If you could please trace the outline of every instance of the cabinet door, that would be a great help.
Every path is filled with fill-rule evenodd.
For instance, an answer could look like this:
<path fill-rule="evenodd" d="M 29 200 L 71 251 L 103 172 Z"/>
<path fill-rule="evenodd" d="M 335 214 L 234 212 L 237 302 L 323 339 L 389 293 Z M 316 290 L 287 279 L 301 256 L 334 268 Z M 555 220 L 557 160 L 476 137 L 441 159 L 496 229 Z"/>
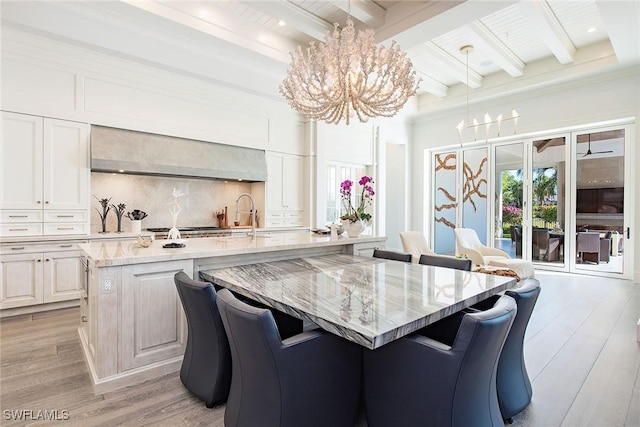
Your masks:
<path fill-rule="evenodd" d="M 284 185 L 283 196 L 283 202 L 285 209 L 293 211 L 300 211 L 304 210 L 304 184 L 305 180 L 304 165 L 304 159 L 302 156 L 288 155 L 285 158 L 283 174 L 283 181 Z"/>
<path fill-rule="evenodd" d="M 120 337 L 121 367 L 123 371 L 161 361 L 184 354 L 187 334 L 186 320 L 174 281 L 174 275 L 182 270 L 192 277 L 193 271 L 193 260 L 142 264 L 122 267 L 121 310 L 121 332 Z"/>
<path fill-rule="evenodd" d="M 267 172 L 268 174 L 266 185 L 266 210 L 280 210 L 284 208 L 283 197 L 283 190 L 284 182 L 283 178 L 284 162 L 284 155 L 277 153 L 266 153 Z"/>
<path fill-rule="evenodd" d="M 84 289 L 84 270 L 81 260 L 82 253 L 79 251 L 66 251 L 62 252 L 45 252 L 43 260 L 44 270 L 44 295 L 43 299 L 45 303 L 70 300 L 80 298 Z"/>
<path fill-rule="evenodd" d="M 44 205 L 45 209 L 89 209 L 89 184 L 90 174 L 88 150 L 88 128 L 87 124 L 46 118 L 44 122 Z"/>
<path fill-rule="evenodd" d="M 43 302 L 43 253 L 34 253 L 32 254 L 8 255 L 0 257 L 0 308 L 4 309 L 39 304 Z"/>
<path fill-rule="evenodd" d="M 0 164 L 3 168 L 0 172 L 0 209 L 42 209 L 43 203 L 43 118 L 21 114 L 2 112 L 2 124 L 0 144 Z"/>

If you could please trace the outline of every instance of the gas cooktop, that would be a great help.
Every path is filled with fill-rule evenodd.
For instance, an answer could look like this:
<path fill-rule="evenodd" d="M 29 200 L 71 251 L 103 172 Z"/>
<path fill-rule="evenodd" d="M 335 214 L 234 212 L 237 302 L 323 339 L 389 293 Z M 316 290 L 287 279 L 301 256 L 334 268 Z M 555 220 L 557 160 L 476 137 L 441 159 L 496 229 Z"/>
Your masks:
<path fill-rule="evenodd" d="M 199 226 L 195 227 L 178 227 L 179 232 L 196 231 L 209 231 L 222 230 L 222 227 L 210 226 Z M 171 228 L 147 228 L 146 230 L 150 232 L 158 233 L 169 232 Z"/>

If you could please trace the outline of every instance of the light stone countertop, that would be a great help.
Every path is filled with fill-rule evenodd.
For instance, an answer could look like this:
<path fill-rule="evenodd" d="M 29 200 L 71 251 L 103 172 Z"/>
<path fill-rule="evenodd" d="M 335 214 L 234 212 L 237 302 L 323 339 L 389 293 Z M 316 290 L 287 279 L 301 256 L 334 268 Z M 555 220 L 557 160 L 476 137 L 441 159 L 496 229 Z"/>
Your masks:
<path fill-rule="evenodd" d="M 384 243 L 387 237 L 370 237 L 349 238 L 342 236 L 333 239 L 329 236 L 320 236 L 309 233 L 299 232 L 292 233 L 276 233 L 268 235 L 259 235 L 254 241 L 246 236 L 234 236 L 186 239 L 182 240 L 187 246 L 183 248 L 162 248 L 169 240 L 155 240 L 149 248 L 142 248 L 135 240 L 129 241 L 95 241 L 79 244 L 79 248 L 91 259 L 95 262 L 95 267 L 102 267 L 188 259 L 205 258 L 209 257 L 270 252 L 284 250 L 299 250 L 319 247 L 334 246 L 341 246 L 360 243 L 377 242 Z"/>
<path fill-rule="evenodd" d="M 326 330 L 370 349 L 374 349 L 485 299 L 516 284 L 515 278 L 491 275 L 382 259 L 341 254 L 333 254 L 245 265 L 200 271 L 200 278 L 228 288 L 233 291 L 304 320 L 311 321 Z"/>
<path fill-rule="evenodd" d="M 66 235 L 48 235 L 0 237 L 0 244 L 25 243 L 42 243 L 64 241 L 113 240 L 120 240 L 135 239 L 139 233 L 145 236 L 150 236 L 154 233 L 144 232 L 140 233 L 124 232 L 119 233 L 113 232 L 108 233 L 95 233 L 88 235 L 84 234 Z"/>

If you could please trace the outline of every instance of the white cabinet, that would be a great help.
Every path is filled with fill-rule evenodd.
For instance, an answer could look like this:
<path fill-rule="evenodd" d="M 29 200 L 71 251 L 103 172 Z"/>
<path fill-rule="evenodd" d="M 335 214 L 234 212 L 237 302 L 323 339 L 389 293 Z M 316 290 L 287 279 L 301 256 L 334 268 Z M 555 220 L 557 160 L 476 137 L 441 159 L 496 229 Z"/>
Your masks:
<path fill-rule="evenodd" d="M 305 184 L 306 178 L 304 157 L 302 156 L 271 152 L 266 154 L 268 177 L 265 187 L 266 197 L 266 227 L 295 226 L 305 226 Z"/>
<path fill-rule="evenodd" d="M 43 274 L 42 253 L 34 253 L 30 254 L 21 254 L 0 256 L 0 308 L 4 309 L 9 308 L 33 305 L 43 303 Z"/>
<path fill-rule="evenodd" d="M 174 274 L 183 271 L 193 277 L 193 260 L 188 260 L 150 263 L 122 267 L 121 306 L 120 362 L 122 370 L 137 368 L 184 354 L 187 335 L 187 325 L 181 302 L 175 287 Z"/>
<path fill-rule="evenodd" d="M 30 306 L 46 303 L 78 299 L 84 293 L 85 271 L 81 261 L 82 255 L 74 243 L 61 242 L 56 244 L 47 244 L 23 245 L 19 244 L 5 245 L 1 248 L 0 263 L 0 309 Z"/>
<path fill-rule="evenodd" d="M 2 218 L 2 235 L 11 236 L 46 234 L 62 235 L 67 234 L 86 234 L 89 230 L 89 183 L 90 179 L 88 129 L 87 124 L 6 112 L 2 112 L 2 138 L 0 142 L 0 162 L 3 166 L 0 187 L 0 214 Z"/>

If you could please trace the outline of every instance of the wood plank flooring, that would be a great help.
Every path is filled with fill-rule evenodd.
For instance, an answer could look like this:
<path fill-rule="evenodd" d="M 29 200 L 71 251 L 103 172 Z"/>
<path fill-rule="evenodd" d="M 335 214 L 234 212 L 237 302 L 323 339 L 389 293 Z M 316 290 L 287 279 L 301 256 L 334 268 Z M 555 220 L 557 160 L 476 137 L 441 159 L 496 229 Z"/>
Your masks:
<path fill-rule="evenodd" d="M 533 383 L 534 395 L 531 405 L 521 414 L 514 418 L 514 426 L 640 426 L 640 344 L 636 340 L 636 324 L 640 315 L 640 284 L 619 280 L 543 272 L 537 272 L 543 288 L 528 329 L 525 350 L 528 370 Z M 77 336 L 79 308 L 72 308 L 6 319 L 0 321 L 0 422 L 1 426 L 38 425 L 44 421 L 6 419 L 10 410 L 32 410 L 35 417 L 38 411 L 68 411 L 69 420 L 57 422 L 67 425 L 90 426 L 223 426 L 224 406 L 209 409 L 183 388 L 177 372 L 139 385 L 104 394 L 94 395 Z M 366 426 L 366 421 L 360 420 L 358 426 Z"/>

